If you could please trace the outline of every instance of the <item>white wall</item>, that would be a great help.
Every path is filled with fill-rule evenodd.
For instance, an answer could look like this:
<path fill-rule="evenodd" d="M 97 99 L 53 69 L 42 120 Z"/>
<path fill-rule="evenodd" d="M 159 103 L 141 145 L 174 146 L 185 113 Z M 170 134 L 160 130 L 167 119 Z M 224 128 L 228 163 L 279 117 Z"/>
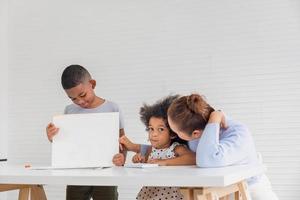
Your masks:
<path fill-rule="evenodd" d="M 35 164 L 48 164 L 50 160 L 50 145 L 46 139 L 44 130 L 52 115 L 62 112 L 64 106 L 69 102 L 60 86 L 60 74 L 66 65 L 77 63 L 87 67 L 98 82 L 96 91 L 99 95 L 117 102 L 123 110 L 126 120 L 126 131 L 128 136 L 137 142 L 146 142 L 146 134 L 138 116 L 138 109 L 144 101 L 151 103 L 155 100 L 172 92 L 187 94 L 194 91 L 205 94 L 209 102 L 233 117 L 247 124 L 253 133 L 258 149 L 263 155 L 268 168 L 268 174 L 281 200 L 296 200 L 300 194 L 300 137 L 298 120 L 300 116 L 300 67 L 300 6 L 297 0 L 207 1 L 176 1 L 172 0 L 158 1 L 73 1 L 69 0 L 61 1 L 31 0 L 23 1 L 11 0 L 10 4 L 9 27 L 9 118 L 9 142 L 8 153 L 12 163 L 22 164 L 28 162 Z M 59 200 L 64 198 L 64 187 L 48 185 L 46 189 L 50 200 Z M 129 185 L 119 189 L 121 200 L 133 199 L 138 189 Z M 16 198 L 11 194 L 10 199 Z"/>
<path fill-rule="evenodd" d="M 8 91 L 8 57 L 8 33 L 7 35 L 8 29 L 8 5 L 6 0 L 0 0 L 0 70 L 1 74 L 0 83 L 1 88 L 0 97 L 0 158 L 6 158 L 7 156 L 7 115 L 8 97 L 7 99 Z"/>
<path fill-rule="evenodd" d="M 8 74 L 8 33 L 7 35 L 8 29 L 8 4 L 7 0 L 0 0 L 0 78 L 0 84 L 1 88 L 0 97 L 0 159 L 3 158 L 7 158 L 7 143 L 8 145 L 7 136 L 7 123 L 8 119 L 7 115 L 8 99 L 7 97 L 8 93 L 8 78 L 7 80 Z M 0 198 L 1 200 L 6 199 L 6 194 L 4 193 L 0 193 Z M 0 163 L 1 166 L 4 163 Z"/>

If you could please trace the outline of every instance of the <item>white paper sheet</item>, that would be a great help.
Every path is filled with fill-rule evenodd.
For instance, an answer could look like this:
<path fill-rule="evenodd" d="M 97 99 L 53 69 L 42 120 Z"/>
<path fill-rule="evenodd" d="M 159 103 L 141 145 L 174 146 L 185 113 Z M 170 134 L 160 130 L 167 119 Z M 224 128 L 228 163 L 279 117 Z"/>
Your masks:
<path fill-rule="evenodd" d="M 150 163 L 126 163 L 124 166 L 124 167 L 129 168 L 148 168 L 159 167 L 159 166 L 158 164 Z"/>
<path fill-rule="evenodd" d="M 72 114 L 56 116 L 52 119 L 55 126 L 59 128 L 58 134 L 53 138 L 52 151 L 52 167 L 57 168 L 73 168 L 96 167 L 107 167 L 112 166 L 112 158 L 119 150 L 119 145 L 118 141 L 119 135 L 119 113 L 114 112 L 112 113 L 103 113 L 81 114 Z"/>

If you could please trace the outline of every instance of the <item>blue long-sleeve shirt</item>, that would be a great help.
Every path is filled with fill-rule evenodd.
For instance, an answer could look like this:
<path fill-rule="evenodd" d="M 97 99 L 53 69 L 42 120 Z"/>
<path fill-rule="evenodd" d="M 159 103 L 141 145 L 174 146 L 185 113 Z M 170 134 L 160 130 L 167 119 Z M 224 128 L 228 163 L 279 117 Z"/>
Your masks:
<path fill-rule="evenodd" d="M 245 125 L 241 124 L 229 119 L 225 119 L 228 127 L 227 129 L 220 129 L 220 124 L 215 123 L 211 123 L 207 124 L 202 134 L 201 138 L 195 140 L 189 141 L 189 147 L 192 151 L 196 152 L 196 162 L 197 166 L 202 167 L 222 167 L 231 165 L 248 164 L 257 164 L 258 162 L 257 155 L 254 144 L 253 139 L 251 134 Z"/>
<path fill-rule="evenodd" d="M 234 121 L 226 117 L 227 129 L 220 128 L 220 124 L 216 123 L 208 123 L 203 131 L 202 136 L 199 138 L 188 142 L 189 147 L 192 151 L 196 152 L 196 163 L 198 167 L 221 167 L 233 165 L 250 164 L 254 165 L 259 163 L 254 143 L 252 136 L 250 132 L 246 126 L 240 123 Z M 145 153 L 149 145 L 141 145 L 141 154 L 145 154 Z M 258 177 L 253 177 L 247 180 L 249 184 L 255 183 Z"/>

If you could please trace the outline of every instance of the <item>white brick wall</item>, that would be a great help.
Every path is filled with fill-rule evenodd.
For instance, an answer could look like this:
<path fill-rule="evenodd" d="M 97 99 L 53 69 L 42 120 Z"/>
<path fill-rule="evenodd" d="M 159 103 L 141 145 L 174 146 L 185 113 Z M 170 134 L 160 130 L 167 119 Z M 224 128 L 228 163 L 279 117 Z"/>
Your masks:
<path fill-rule="evenodd" d="M 9 4 L 9 81 L 9 114 L 8 118 L 9 132 L 9 145 L 8 149 L 9 159 L 14 163 L 30 162 L 34 164 L 48 164 L 50 160 L 50 146 L 45 137 L 44 129 L 52 115 L 62 112 L 65 104 L 69 103 L 60 85 L 60 74 L 65 66 L 72 63 L 78 63 L 87 67 L 98 82 L 96 90 L 97 94 L 118 103 L 125 114 L 126 131 L 128 136 L 137 142 L 146 142 L 146 134 L 139 120 L 138 111 L 143 102 L 151 103 L 157 99 L 172 92 L 187 94 L 195 91 L 205 94 L 209 102 L 233 117 L 247 124 L 253 133 L 258 150 L 262 153 L 268 168 L 268 174 L 280 199 L 289 200 L 297 200 L 300 193 L 300 138 L 299 133 L 300 101 L 300 2 L 295 0 L 209 1 L 175 1 L 171 0 L 159 1 L 84 1 L 59 0 L 47 1 L 32 0 L 22 1 L 12 0 Z M 46 189 L 50 200 L 64 199 L 64 187 L 47 185 Z M 121 200 L 133 199 L 138 189 L 130 186 L 119 188 Z M 15 198 L 13 193 L 9 199 Z"/>
<path fill-rule="evenodd" d="M 8 77 L 8 33 L 7 35 L 8 27 L 8 5 L 7 0 L 0 0 L 0 78 L 0 84 L 1 88 L 0 97 L 0 159 L 2 158 L 6 158 L 7 156 L 7 123 L 8 119 L 7 114 L 8 100 L 7 96 L 8 82 L 7 75 Z M 6 194 L 4 193 L 0 193 L 0 200 L 6 199 Z M 0 168 L 2 164 L 4 163 L 0 163 Z"/>
<path fill-rule="evenodd" d="M 7 107 L 8 103 L 7 98 L 8 78 L 7 80 L 8 72 L 8 33 L 7 35 L 8 27 L 8 12 L 7 1 L 1 0 L 0 1 L 0 25 L 1 23 L 0 30 L 0 68 L 1 74 L 0 83 L 1 87 L 0 100 L 0 150 L 0 158 L 5 158 L 7 155 L 7 133 L 6 135 L 7 129 Z"/>

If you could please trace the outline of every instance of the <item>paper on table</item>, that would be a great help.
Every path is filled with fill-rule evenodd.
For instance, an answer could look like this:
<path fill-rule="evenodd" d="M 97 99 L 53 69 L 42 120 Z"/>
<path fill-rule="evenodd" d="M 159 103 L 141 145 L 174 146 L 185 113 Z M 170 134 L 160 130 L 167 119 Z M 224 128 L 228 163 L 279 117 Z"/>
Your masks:
<path fill-rule="evenodd" d="M 158 164 L 148 163 L 128 163 L 124 165 L 124 167 L 129 168 L 148 168 L 159 167 L 159 166 Z"/>
<path fill-rule="evenodd" d="M 53 138 L 52 149 L 52 167 L 57 168 L 74 168 L 97 167 L 105 167 L 112 166 L 112 158 L 119 150 L 119 145 L 118 141 L 119 135 L 119 112 L 114 112 L 112 113 L 103 113 L 81 114 L 72 114 L 56 116 L 53 118 L 53 122 L 59 129 L 59 133 Z"/>

